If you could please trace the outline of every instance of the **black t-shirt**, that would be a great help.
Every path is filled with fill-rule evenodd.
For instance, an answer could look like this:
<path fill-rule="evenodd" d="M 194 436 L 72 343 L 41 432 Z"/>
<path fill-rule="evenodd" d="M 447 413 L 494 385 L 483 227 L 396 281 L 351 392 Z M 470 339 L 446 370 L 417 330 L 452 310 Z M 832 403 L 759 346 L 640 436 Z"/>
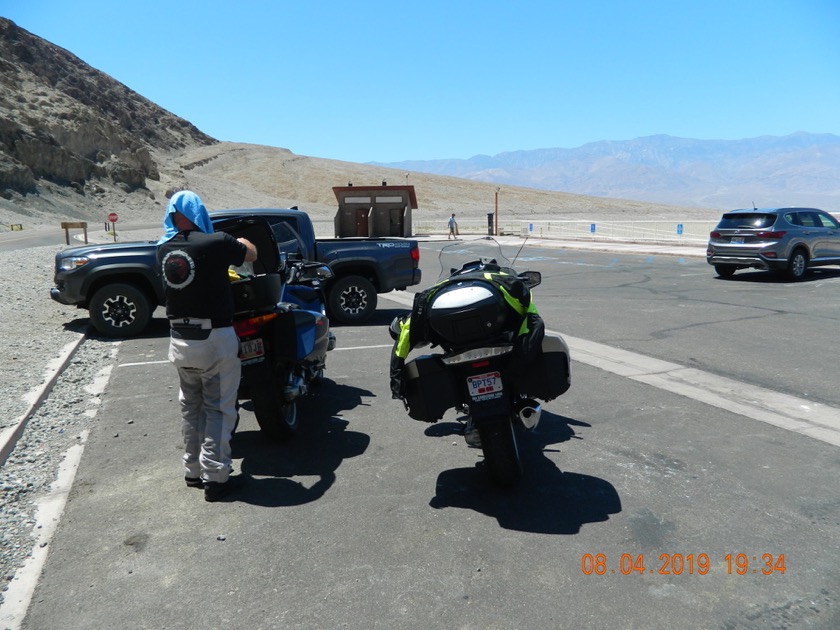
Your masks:
<path fill-rule="evenodd" d="M 166 312 L 168 318 L 190 317 L 223 320 L 231 320 L 234 312 L 233 296 L 228 273 L 229 266 L 239 266 L 244 262 L 247 251 L 246 246 L 225 232 L 207 234 L 199 231 L 187 231 L 180 233 L 158 247 L 157 260 L 163 279 L 166 298 Z"/>

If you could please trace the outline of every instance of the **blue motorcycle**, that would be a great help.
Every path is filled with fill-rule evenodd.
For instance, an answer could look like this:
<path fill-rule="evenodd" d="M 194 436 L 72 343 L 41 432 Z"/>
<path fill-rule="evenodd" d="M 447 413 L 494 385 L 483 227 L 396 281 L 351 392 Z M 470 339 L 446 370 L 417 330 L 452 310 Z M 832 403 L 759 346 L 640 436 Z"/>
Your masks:
<path fill-rule="evenodd" d="M 304 246 L 302 238 L 287 224 L 277 224 L 272 228 L 257 216 L 224 225 L 223 230 L 237 237 L 244 236 L 256 245 L 259 258 L 254 263 L 232 270 L 232 283 L 235 305 L 234 327 L 240 340 L 240 356 L 242 374 L 238 396 L 240 400 L 250 399 L 261 431 L 271 439 L 286 439 L 294 435 L 300 426 L 296 402 L 323 378 L 327 352 L 334 348 L 336 341 L 327 317 L 323 284 L 333 276 L 329 266 L 303 259 Z"/>

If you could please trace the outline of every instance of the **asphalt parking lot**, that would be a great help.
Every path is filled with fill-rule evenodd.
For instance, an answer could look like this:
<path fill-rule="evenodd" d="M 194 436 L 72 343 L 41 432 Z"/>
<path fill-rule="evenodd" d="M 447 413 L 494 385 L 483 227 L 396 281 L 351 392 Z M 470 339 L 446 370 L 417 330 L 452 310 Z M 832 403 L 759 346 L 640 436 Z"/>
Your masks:
<path fill-rule="evenodd" d="M 335 329 L 339 347 L 328 358 L 327 383 L 301 405 L 304 421 L 300 436 L 281 444 L 265 442 L 247 405 L 233 446 L 237 467 L 252 478 L 247 489 L 228 503 L 208 504 L 181 480 L 175 373 L 165 360 L 166 328 L 158 325 L 144 337 L 120 342 L 115 365 L 23 628 L 31 628 L 475 628 L 617 627 L 629 628 L 837 628 L 840 624 L 837 608 L 840 508 L 834 487 L 840 465 L 836 446 L 772 424 L 573 358 L 573 386 L 567 394 L 547 404 L 538 429 L 522 437 L 525 480 L 513 493 L 495 490 L 482 470 L 480 452 L 465 446 L 456 413 L 431 426 L 411 420 L 387 389 L 390 339 L 384 326 L 406 306 L 384 298 L 373 323 Z M 737 313 L 686 312 L 679 300 L 710 301 L 723 290 L 773 294 L 788 288 L 751 282 L 716 284 L 704 261 L 636 252 L 628 260 L 621 254 L 572 253 L 547 259 L 539 305 L 550 327 L 636 355 L 642 350 L 708 372 L 710 360 L 731 340 L 711 341 L 704 332 L 736 328 L 732 336 L 745 338 L 750 327 Z M 746 346 L 722 371 L 741 382 L 738 366 L 751 358 L 786 356 L 797 366 L 805 365 L 796 350 Z M 831 303 L 837 275 L 796 288 Z M 795 317 L 829 328 L 820 305 Z M 754 387 L 774 387 L 775 371 L 757 375 Z M 733 297 L 728 308 L 754 312 L 759 302 L 738 305 Z M 609 303 L 625 315 L 610 315 Z"/>

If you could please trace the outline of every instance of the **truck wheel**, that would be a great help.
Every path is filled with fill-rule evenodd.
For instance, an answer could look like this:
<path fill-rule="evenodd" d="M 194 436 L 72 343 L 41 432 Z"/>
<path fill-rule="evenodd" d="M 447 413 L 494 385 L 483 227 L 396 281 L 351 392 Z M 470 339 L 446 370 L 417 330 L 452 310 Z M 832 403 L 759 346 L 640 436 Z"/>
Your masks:
<path fill-rule="evenodd" d="M 331 317 L 342 324 L 358 324 L 367 320 L 373 313 L 377 305 L 377 297 L 376 289 L 370 281 L 361 276 L 355 275 L 341 278 L 335 281 L 329 289 L 328 303 Z"/>
<path fill-rule="evenodd" d="M 134 285 L 122 283 L 113 283 L 100 288 L 92 297 L 89 304 L 89 312 L 91 323 L 101 335 L 111 338 L 123 338 L 137 336 L 145 329 L 151 318 L 151 306 L 145 293 Z"/>

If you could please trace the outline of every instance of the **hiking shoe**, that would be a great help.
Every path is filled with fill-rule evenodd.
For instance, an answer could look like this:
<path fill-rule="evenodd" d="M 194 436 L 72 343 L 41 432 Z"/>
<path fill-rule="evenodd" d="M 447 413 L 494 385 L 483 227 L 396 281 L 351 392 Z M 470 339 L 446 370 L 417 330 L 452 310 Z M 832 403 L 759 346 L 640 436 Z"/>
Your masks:
<path fill-rule="evenodd" d="M 203 480 L 199 477 L 185 477 L 185 481 L 187 486 L 191 488 L 204 488 Z"/>
<path fill-rule="evenodd" d="M 203 482 L 205 498 L 206 501 L 211 502 L 218 501 L 243 487 L 246 482 L 246 477 L 239 475 L 239 476 L 230 476 L 226 482 Z"/>
<path fill-rule="evenodd" d="M 473 423 L 471 419 L 465 426 L 464 431 L 465 440 L 468 446 L 472 448 L 482 448 L 481 439 L 477 427 Z"/>

